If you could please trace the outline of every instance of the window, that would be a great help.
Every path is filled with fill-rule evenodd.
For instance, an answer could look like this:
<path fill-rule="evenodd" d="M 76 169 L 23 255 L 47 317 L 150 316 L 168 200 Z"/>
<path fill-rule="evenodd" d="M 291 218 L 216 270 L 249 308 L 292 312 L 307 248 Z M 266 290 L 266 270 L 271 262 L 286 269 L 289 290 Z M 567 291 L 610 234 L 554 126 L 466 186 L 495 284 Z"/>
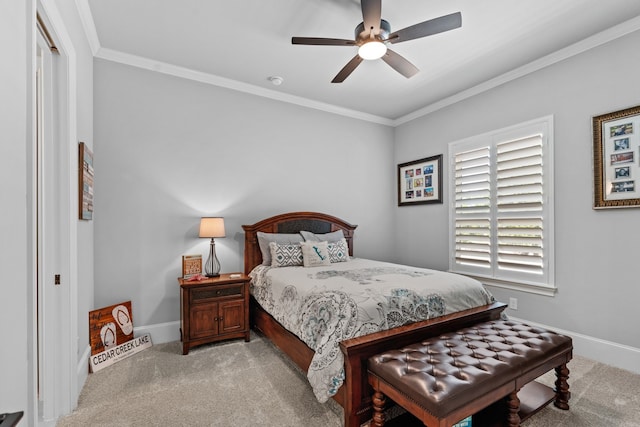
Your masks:
<path fill-rule="evenodd" d="M 553 173 L 552 154 L 553 118 L 549 116 L 544 118 L 451 143 L 449 147 L 450 171 L 450 262 L 450 271 L 474 276 L 489 285 L 518 289 L 552 296 L 555 290 L 553 271 Z"/>

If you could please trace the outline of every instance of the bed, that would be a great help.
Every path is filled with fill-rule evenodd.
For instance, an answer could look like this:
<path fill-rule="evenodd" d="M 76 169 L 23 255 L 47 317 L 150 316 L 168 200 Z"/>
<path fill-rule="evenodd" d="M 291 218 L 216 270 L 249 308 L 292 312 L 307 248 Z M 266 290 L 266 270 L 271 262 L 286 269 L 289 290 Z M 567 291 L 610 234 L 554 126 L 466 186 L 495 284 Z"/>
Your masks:
<path fill-rule="evenodd" d="M 319 366 L 318 357 L 339 348 L 339 354 L 335 355 L 340 365 L 341 377 L 329 394 L 314 391 L 321 401 L 320 395 L 330 396 L 344 408 L 344 425 L 348 427 L 360 426 L 371 418 L 372 407 L 366 373 L 366 359 L 387 349 L 400 347 L 440 333 L 472 325 L 476 323 L 499 318 L 506 305 L 479 296 L 472 307 L 453 312 L 430 313 L 425 320 L 419 320 L 412 323 L 395 326 L 392 322 L 386 325 L 387 329 L 370 331 L 358 324 L 359 331 L 345 334 L 346 338 L 331 346 L 324 342 L 322 347 L 317 346 L 307 338 L 288 330 L 286 318 L 267 304 L 267 310 L 257 301 L 266 301 L 257 280 L 270 273 L 269 284 L 276 283 L 278 277 L 291 268 L 295 280 L 302 280 L 306 276 L 317 281 L 330 275 L 332 279 L 344 281 L 348 264 L 357 268 L 359 272 L 375 270 L 388 280 L 404 280 L 405 274 L 396 270 L 403 267 L 384 263 L 370 267 L 366 260 L 352 259 L 348 262 L 310 268 L 298 267 L 271 268 L 263 266 L 263 255 L 258 237 L 262 233 L 277 234 L 283 236 L 304 232 L 314 235 L 342 235 L 348 256 L 353 256 L 353 239 L 356 226 L 334 216 L 313 212 L 292 212 L 271 217 L 250 225 L 243 225 L 245 240 L 244 271 L 252 276 L 251 318 L 252 328 L 265 336 L 290 357 L 292 361 L 311 376 Z M 430 276 L 431 281 L 438 277 L 429 270 L 406 267 L 419 276 Z M 404 283 L 398 287 L 405 289 Z"/>

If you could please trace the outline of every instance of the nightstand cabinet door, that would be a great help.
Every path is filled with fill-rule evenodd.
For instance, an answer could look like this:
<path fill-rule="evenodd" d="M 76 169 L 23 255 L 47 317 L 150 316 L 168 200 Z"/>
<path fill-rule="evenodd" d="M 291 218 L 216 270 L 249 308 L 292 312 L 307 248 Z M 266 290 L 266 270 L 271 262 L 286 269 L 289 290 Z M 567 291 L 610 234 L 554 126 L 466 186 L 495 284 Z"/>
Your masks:
<path fill-rule="evenodd" d="M 206 304 L 192 305 L 190 312 L 190 322 L 189 339 L 195 339 L 218 335 L 219 333 L 219 322 L 218 313 L 219 309 L 217 303 L 210 303 Z"/>
<path fill-rule="evenodd" d="M 241 300 L 236 300 L 236 301 L 221 303 L 219 309 L 220 320 L 219 325 L 220 327 L 219 334 L 232 333 L 245 330 L 244 312 L 245 314 L 245 302 Z"/>

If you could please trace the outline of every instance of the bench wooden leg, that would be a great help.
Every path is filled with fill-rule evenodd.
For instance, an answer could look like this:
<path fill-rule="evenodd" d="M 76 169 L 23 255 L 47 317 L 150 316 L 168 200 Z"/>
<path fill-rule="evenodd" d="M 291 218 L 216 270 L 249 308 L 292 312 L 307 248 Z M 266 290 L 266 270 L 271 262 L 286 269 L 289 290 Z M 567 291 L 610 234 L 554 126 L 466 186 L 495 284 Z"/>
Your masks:
<path fill-rule="evenodd" d="M 373 405 L 373 410 L 372 427 L 383 427 L 385 422 L 384 408 L 386 403 L 386 398 L 384 394 L 379 391 L 375 391 L 373 395 L 372 401 Z"/>
<path fill-rule="evenodd" d="M 555 368 L 556 375 L 555 388 L 556 397 L 554 403 L 555 406 L 559 408 L 564 410 L 568 410 L 569 406 L 568 402 L 571 396 L 568 383 L 569 373 L 566 363 Z"/>
<path fill-rule="evenodd" d="M 518 391 L 517 390 L 510 393 L 507 398 L 508 415 L 507 419 L 509 427 L 519 427 L 521 420 L 519 415 L 520 405 L 520 400 L 517 395 Z"/>

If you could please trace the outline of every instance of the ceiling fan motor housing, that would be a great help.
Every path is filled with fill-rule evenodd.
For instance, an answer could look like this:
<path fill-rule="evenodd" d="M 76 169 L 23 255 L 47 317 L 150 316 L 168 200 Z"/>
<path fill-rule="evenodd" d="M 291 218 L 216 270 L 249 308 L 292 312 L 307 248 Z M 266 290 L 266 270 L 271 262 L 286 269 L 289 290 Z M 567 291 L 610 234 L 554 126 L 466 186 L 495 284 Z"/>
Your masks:
<path fill-rule="evenodd" d="M 354 32 L 355 34 L 356 45 L 361 45 L 365 43 L 371 39 L 371 29 L 365 29 L 363 21 L 356 27 Z M 381 18 L 380 27 L 380 31 L 378 34 L 374 34 L 374 38 L 378 40 L 383 42 L 387 40 L 389 35 L 391 32 L 391 28 L 389 22 Z"/>

